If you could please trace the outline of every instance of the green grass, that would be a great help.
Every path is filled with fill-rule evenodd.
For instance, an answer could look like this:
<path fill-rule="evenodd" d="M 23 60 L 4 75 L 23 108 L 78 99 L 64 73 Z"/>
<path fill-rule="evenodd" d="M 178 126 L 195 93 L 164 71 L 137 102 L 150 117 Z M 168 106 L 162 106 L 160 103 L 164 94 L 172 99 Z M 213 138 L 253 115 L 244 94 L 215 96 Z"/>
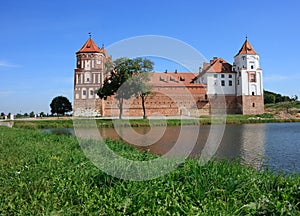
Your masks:
<path fill-rule="evenodd" d="M 259 115 L 226 115 L 226 124 L 237 124 L 260 123 L 286 122 L 300 122 L 300 119 L 275 119 L 273 114 L 266 114 Z M 14 128 L 34 129 L 55 128 L 73 128 L 73 120 L 61 120 L 22 120 L 14 121 Z M 170 126 L 180 126 L 181 124 L 188 125 L 207 125 L 211 124 L 211 116 L 202 116 L 197 120 L 193 119 L 189 120 L 190 119 L 182 120 L 178 119 L 156 120 L 152 120 L 151 123 L 156 126 L 161 126 L 165 125 Z M 129 121 L 123 120 L 115 120 L 115 123 L 122 126 L 143 127 L 149 127 L 149 120 L 139 119 L 130 119 Z M 112 120 L 97 119 L 96 123 L 98 127 L 113 127 L 113 123 Z M 214 123 L 224 123 L 223 119 L 218 120 L 214 118 Z"/>
<path fill-rule="evenodd" d="M 275 103 L 271 104 L 265 104 L 265 108 L 269 108 L 281 110 L 286 110 L 286 104 L 284 103 Z M 298 101 L 294 102 L 291 102 L 290 104 L 290 108 L 293 108 L 300 109 L 300 102 Z"/>
<path fill-rule="evenodd" d="M 18 128 L 31 129 L 36 129 L 53 128 L 72 128 L 73 126 L 73 120 L 67 119 L 69 120 L 61 119 L 58 119 L 54 120 L 20 120 L 14 121 L 14 127 Z"/>
<path fill-rule="evenodd" d="M 75 138 L 70 136 L 59 136 L 51 134 L 45 134 L 34 130 L 0 127 L 0 215 L 300 215 L 300 175 L 287 176 L 266 172 L 259 172 L 249 167 L 243 166 L 237 162 L 215 161 L 199 166 L 196 160 L 189 159 L 181 166 L 165 176 L 152 180 L 140 182 L 121 180 L 110 176 L 97 169 L 84 155 Z M 117 153 L 133 160 L 151 159 L 157 157 L 148 153 L 142 153 L 135 149 L 120 142 L 110 140 L 107 145 Z"/>

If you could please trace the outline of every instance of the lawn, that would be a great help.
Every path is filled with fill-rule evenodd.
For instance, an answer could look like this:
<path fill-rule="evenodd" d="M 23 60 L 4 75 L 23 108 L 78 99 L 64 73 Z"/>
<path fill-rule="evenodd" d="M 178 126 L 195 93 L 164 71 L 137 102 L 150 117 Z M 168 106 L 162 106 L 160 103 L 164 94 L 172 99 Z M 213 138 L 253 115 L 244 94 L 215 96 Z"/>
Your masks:
<path fill-rule="evenodd" d="M 12 128 L 0 127 L 0 215 L 7 215 L 300 215 L 300 175 L 286 175 L 273 174 L 267 171 L 260 172 L 236 162 L 222 161 L 212 161 L 200 167 L 197 160 L 189 159 L 175 170 L 164 176 L 151 180 L 138 182 L 119 179 L 108 175 L 97 168 L 86 158 L 76 139 L 72 136 L 62 135 L 45 134 L 38 131 L 21 128 Z M 117 153 L 127 158 L 137 160 L 150 160 L 156 157 L 147 152 L 141 152 L 121 142 L 109 140 L 107 145 Z"/>

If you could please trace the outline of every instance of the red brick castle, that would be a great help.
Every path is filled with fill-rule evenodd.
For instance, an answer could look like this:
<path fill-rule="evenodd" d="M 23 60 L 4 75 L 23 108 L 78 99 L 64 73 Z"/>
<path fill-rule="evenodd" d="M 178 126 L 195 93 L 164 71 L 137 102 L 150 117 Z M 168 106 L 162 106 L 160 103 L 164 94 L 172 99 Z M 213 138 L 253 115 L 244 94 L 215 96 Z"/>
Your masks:
<path fill-rule="evenodd" d="M 253 48 L 247 39 L 246 39 L 240 50 L 234 57 L 234 62 L 232 65 L 221 58 L 214 57 L 210 62 L 204 63 L 199 71 L 194 73 L 188 72 L 151 72 L 150 79 L 150 83 L 153 87 L 152 92 L 154 92 L 153 96 L 147 98 L 145 105 L 146 107 L 147 115 L 157 115 L 157 114 L 169 116 L 186 115 L 208 115 L 212 113 L 212 109 L 223 109 L 226 113 L 257 114 L 264 113 L 262 70 L 259 63 L 259 56 Z M 112 61 L 112 57 L 108 55 L 104 47 L 99 48 L 90 37 L 78 52 L 76 52 L 76 66 L 74 76 L 74 104 L 73 106 L 74 116 L 118 116 L 118 103 L 113 96 L 105 100 L 101 100 L 97 95 L 97 90 L 101 87 L 105 77 L 109 75 L 105 70 L 105 62 Z M 131 116 L 143 116 L 141 100 L 136 98 L 132 98 L 124 103 L 125 110 L 124 115 Z"/>

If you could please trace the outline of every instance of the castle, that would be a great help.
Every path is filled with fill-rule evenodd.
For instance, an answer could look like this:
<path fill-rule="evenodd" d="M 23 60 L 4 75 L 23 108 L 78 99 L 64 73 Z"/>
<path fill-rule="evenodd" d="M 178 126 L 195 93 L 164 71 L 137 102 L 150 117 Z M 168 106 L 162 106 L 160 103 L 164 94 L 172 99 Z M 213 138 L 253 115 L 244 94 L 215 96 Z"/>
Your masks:
<path fill-rule="evenodd" d="M 221 58 L 214 57 L 210 62 L 204 63 L 197 73 L 173 71 L 175 72 L 151 72 L 149 82 L 153 87 L 152 92 L 156 93 L 152 97 L 148 97 L 145 103 L 147 115 L 155 115 L 159 113 L 166 116 L 191 115 L 208 115 L 212 113 L 212 109 L 226 109 L 224 111 L 229 114 L 264 114 L 263 84 L 262 75 L 262 70 L 260 66 L 259 56 L 246 38 L 244 43 L 239 51 L 234 57 L 234 61 L 232 65 Z M 76 67 L 74 71 L 74 102 L 73 106 L 74 116 L 118 116 L 118 108 L 116 99 L 112 96 L 105 100 L 100 99 L 97 94 L 97 90 L 101 87 L 105 78 L 110 74 L 105 71 L 105 62 L 112 62 L 112 57 L 108 55 L 104 47 L 99 48 L 94 41 L 90 37 L 78 52 L 76 52 Z M 124 106 L 127 111 L 123 114 L 129 116 L 142 116 L 143 112 L 140 98 L 133 98 L 124 102 Z"/>

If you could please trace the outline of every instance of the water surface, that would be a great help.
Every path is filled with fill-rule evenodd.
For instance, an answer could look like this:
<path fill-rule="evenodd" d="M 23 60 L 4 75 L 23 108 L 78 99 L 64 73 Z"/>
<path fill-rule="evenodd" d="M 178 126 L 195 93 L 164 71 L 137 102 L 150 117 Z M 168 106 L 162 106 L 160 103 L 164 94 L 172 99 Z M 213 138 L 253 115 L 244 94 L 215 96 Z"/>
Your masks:
<path fill-rule="evenodd" d="M 270 123 L 266 124 L 254 124 L 232 125 L 226 125 L 225 131 L 220 144 L 214 156 L 221 159 L 240 159 L 245 163 L 257 168 L 264 166 L 268 167 L 272 170 L 281 172 L 296 172 L 300 173 L 300 123 Z M 198 128 L 194 126 L 186 126 L 182 128 L 178 126 L 166 127 L 156 127 L 152 129 L 150 134 L 150 128 L 144 127 L 134 128 L 136 135 L 132 136 L 132 128 L 118 128 L 118 134 L 114 128 L 103 128 L 99 129 L 102 137 L 116 139 L 121 139 L 120 135 L 129 143 L 134 145 L 138 148 L 144 150 L 148 150 L 155 154 L 163 155 L 171 152 L 171 155 L 184 155 L 188 152 L 191 157 L 199 157 L 206 143 L 211 126 L 205 125 Z M 46 132 L 75 134 L 73 129 L 45 129 Z M 184 136 L 178 134 L 184 130 Z M 195 139 L 195 134 L 199 135 Z M 173 148 L 177 142 L 176 148 Z M 142 135 L 148 134 L 147 137 Z"/>

